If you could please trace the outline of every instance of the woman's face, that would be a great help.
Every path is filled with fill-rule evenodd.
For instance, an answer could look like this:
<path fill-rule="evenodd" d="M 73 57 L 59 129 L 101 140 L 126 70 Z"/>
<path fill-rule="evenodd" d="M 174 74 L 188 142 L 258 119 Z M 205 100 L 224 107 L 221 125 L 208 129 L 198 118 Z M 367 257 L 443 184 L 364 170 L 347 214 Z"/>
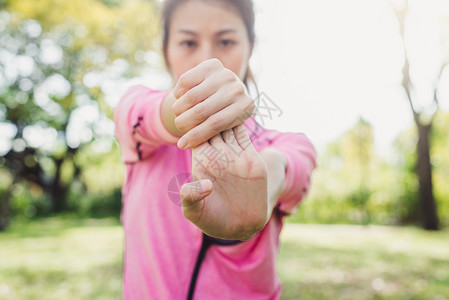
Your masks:
<path fill-rule="evenodd" d="M 206 60 L 213 58 L 217 58 L 222 62 L 224 66 L 232 71 L 243 81 L 248 67 L 248 61 L 251 55 L 252 47 L 249 41 L 247 31 L 244 23 L 239 13 L 230 6 L 225 6 L 215 1 L 193 0 L 189 0 L 177 7 L 173 13 L 169 30 L 169 36 L 166 53 L 168 65 L 172 73 L 173 78 L 176 82 L 182 74 Z"/>

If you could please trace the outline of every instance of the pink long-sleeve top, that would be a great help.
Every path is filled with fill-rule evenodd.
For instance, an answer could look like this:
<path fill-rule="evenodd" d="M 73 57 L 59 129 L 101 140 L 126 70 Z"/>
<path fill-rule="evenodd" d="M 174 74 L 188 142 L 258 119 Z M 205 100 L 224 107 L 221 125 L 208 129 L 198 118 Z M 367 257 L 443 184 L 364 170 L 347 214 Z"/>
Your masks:
<path fill-rule="evenodd" d="M 143 86 L 135 86 L 128 90 L 115 110 L 116 136 L 121 146 L 123 160 L 126 165 L 126 178 L 122 190 L 122 205 L 121 219 L 124 229 L 125 240 L 123 286 L 123 299 L 187 299 L 192 276 L 202 244 L 203 232 L 184 217 L 175 196 L 187 174 L 191 174 L 192 166 L 192 158 L 191 149 L 181 151 L 176 144 L 178 138 L 170 133 L 163 124 L 161 118 L 161 104 L 168 92 L 156 91 Z M 279 236 L 283 223 L 283 217 L 296 212 L 298 204 L 303 200 L 309 189 L 311 174 L 315 166 L 316 153 L 313 146 L 303 133 L 281 133 L 277 131 L 264 129 L 251 116 L 244 124 L 255 147 L 258 152 L 267 147 L 275 148 L 285 155 L 287 162 L 286 174 L 283 189 L 271 218 L 264 228 L 248 241 L 226 246 L 212 245 L 207 250 L 197 276 L 193 299 L 278 299 L 281 292 L 281 284 L 275 270 L 276 259 L 279 247 Z"/>

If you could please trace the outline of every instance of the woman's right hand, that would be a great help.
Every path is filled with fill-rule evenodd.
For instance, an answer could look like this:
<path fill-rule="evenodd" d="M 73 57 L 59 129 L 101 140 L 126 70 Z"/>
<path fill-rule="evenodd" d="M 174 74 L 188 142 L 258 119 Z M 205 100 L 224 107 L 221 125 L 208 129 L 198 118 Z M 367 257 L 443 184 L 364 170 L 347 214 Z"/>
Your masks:
<path fill-rule="evenodd" d="M 254 101 L 250 97 L 243 82 L 230 70 L 224 67 L 218 59 L 214 58 L 203 62 L 194 68 L 183 74 L 179 79 L 172 93 L 176 100 L 172 106 L 172 111 L 176 117 L 174 123 L 178 130 L 184 134 L 178 142 L 178 147 L 182 149 L 192 148 L 210 139 L 219 133 L 244 123 L 251 115 L 255 107 Z"/>
<path fill-rule="evenodd" d="M 261 155 L 256 151 L 244 126 L 241 125 L 218 134 L 211 139 L 192 149 L 192 177 L 195 181 L 183 185 L 180 191 L 183 215 L 205 233 L 210 236 L 223 239 L 242 240 L 248 240 L 264 227 L 270 218 L 274 204 L 270 204 L 269 193 L 267 164 Z"/>

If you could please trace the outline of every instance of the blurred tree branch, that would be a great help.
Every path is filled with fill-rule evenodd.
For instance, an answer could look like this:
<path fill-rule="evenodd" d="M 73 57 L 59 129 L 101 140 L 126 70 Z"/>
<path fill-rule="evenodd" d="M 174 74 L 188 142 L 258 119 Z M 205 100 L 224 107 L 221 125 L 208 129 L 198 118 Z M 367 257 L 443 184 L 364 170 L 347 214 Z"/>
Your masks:
<path fill-rule="evenodd" d="M 408 0 L 405 0 L 402 8 L 394 8 L 398 20 L 400 37 L 402 41 L 404 57 L 404 61 L 402 71 L 402 80 L 401 84 L 405 93 L 412 112 L 414 121 L 418 131 L 417 154 L 416 173 L 419 183 L 419 199 L 420 207 L 418 208 L 422 227 L 428 230 L 439 230 L 439 221 L 436 202 L 433 191 L 432 174 L 432 166 L 430 156 L 431 139 L 430 139 L 433 121 L 439 109 L 438 92 L 442 75 L 447 63 L 443 63 L 437 75 L 433 93 L 433 98 L 432 105 L 435 107 L 429 117 L 428 109 L 418 110 L 414 102 L 413 91 L 415 87 L 411 79 L 410 72 L 410 60 L 407 45 L 407 34 L 406 27 L 407 17 L 409 10 Z"/>
<path fill-rule="evenodd" d="M 51 211 L 56 212 L 67 210 L 67 198 L 69 190 L 75 183 L 83 189 L 82 174 L 84 165 L 80 164 L 79 154 L 97 140 L 106 141 L 113 146 L 114 134 L 105 134 L 100 130 L 106 125 L 111 126 L 112 108 L 106 101 L 100 79 L 110 75 L 114 81 L 138 75 L 144 64 L 137 57 L 154 48 L 159 29 L 155 1 L 89 0 L 70 1 L 42 0 L 0 1 L 0 17 L 0 68 L 0 126 L 6 125 L 14 129 L 10 140 L 11 145 L 5 153 L 0 153 L 0 166 L 14 178 L 8 187 L 0 181 L 0 231 L 7 226 L 10 213 L 11 200 L 18 185 L 23 185 L 25 191 L 31 183 L 43 194 L 42 198 L 51 199 Z M 94 111 L 92 119 L 84 120 L 83 110 Z M 53 135 L 50 143 L 41 141 Z"/>

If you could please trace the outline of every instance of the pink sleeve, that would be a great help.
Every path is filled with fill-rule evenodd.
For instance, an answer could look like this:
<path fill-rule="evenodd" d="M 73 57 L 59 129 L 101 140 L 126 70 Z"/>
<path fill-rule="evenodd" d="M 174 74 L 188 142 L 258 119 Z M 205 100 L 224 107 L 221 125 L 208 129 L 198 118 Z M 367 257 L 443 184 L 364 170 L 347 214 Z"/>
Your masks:
<path fill-rule="evenodd" d="M 114 119 L 116 128 L 115 131 L 116 136 L 121 146 L 122 152 L 122 160 L 127 163 L 131 163 L 143 159 L 148 156 L 161 145 L 170 143 L 175 144 L 179 138 L 169 132 L 164 125 L 161 118 L 161 106 L 164 99 L 170 91 L 166 92 L 152 90 L 143 86 L 134 86 L 126 92 L 115 109 L 114 114 Z"/>
<path fill-rule="evenodd" d="M 308 192 L 310 187 L 312 171 L 316 168 L 316 152 L 314 147 L 308 138 L 302 133 L 284 133 L 274 130 L 265 129 L 251 119 L 246 126 L 248 134 L 252 135 L 251 139 L 258 152 L 266 148 L 272 148 L 278 150 L 286 157 L 287 163 L 284 185 L 280 196 L 278 200 L 278 209 L 285 214 L 295 214 L 299 203 L 304 199 Z"/>
<path fill-rule="evenodd" d="M 305 135 L 301 133 L 281 133 L 274 139 L 269 147 L 276 149 L 283 153 L 287 160 L 286 177 L 285 175 L 284 186 L 278 201 L 279 205 L 279 210 L 288 214 L 295 214 L 297 210 L 297 207 L 307 194 L 310 188 L 312 171 L 316 168 L 316 154 L 315 149 L 311 143 Z"/>

